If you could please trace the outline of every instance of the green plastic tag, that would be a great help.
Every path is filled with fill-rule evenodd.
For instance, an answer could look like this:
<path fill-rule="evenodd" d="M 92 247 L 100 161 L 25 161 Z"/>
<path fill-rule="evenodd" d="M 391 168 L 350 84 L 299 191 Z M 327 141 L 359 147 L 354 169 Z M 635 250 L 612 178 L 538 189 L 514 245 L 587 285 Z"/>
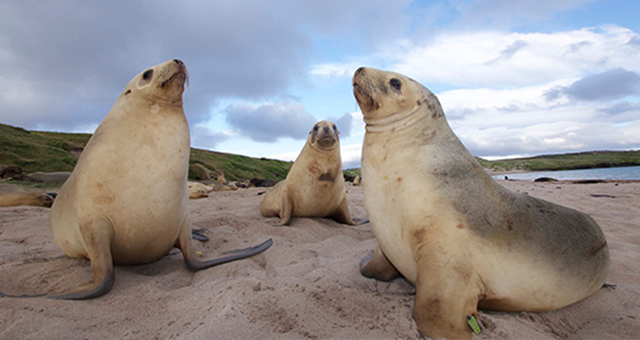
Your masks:
<path fill-rule="evenodd" d="M 476 319 L 473 315 L 468 315 L 467 317 L 467 321 L 469 325 L 475 334 L 480 334 L 482 330 L 482 329 L 479 325 Z"/>

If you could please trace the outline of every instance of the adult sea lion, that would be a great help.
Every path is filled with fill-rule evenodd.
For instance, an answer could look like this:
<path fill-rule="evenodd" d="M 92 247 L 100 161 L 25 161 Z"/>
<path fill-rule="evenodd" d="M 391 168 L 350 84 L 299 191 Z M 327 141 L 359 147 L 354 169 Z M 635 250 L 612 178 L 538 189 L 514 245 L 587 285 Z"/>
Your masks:
<path fill-rule="evenodd" d="M 89 141 L 70 177 L 62 187 L 51 211 L 50 224 L 55 241 L 67 256 L 90 259 L 93 273 L 92 282 L 50 297 L 61 299 L 84 299 L 98 297 L 107 293 L 114 283 L 114 264 L 123 265 L 145 264 L 162 258 L 174 246 L 181 250 L 188 269 L 195 271 L 219 264 L 255 255 L 267 249 L 272 243 L 271 239 L 257 246 L 232 252 L 220 258 L 208 260 L 200 260 L 191 243 L 192 234 L 188 207 L 187 181 L 190 141 L 188 126 L 182 105 L 182 95 L 188 71 L 180 60 L 171 60 L 141 72 L 128 84 Z"/>
<path fill-rule="evenodd" d="M 354 223 L 350 215 L 346 198 L 346 189 L 342 172 L 342 165 L 340 153 L 339 133 L 335 124 L 328 121 L 320 121 L 314 125 L 310 132 L 306 143 L 298 157 L 292 166 L 285 180 L 278 183 L 265 194 L 260 204 L 260 211 L 263 216 L 268 217 L 280 216 L 282 225 L 288 225 L 292 217 L 329 217 L 340 223 L 353 225 Z"/>
<path fill-rule="evenodd" d="M 577 302 L 598 290 L 603 284 L 609 269 L 609 251 L 603 232 L 592 218 L 581 212 L 509 190 L 499 185 L 484 171 L 451 130 L 436 96 L 416 81 L 399 74 L 361 67 L 353 76 L 353 91 L 364 117 L 366 128 L 362 154 L 362 171 L 366 210 L 379 246 L 374 253 L 360 262 L 363 276 L 389 281 L 401 274 L 416 286 L 416 292 L 413 316 L 421 333 L 431 338 L 471 338 L 471 329 L 467 324 L 467 316 L 476 315 L 478 308 L 506 311 L 549 311 Z"/>

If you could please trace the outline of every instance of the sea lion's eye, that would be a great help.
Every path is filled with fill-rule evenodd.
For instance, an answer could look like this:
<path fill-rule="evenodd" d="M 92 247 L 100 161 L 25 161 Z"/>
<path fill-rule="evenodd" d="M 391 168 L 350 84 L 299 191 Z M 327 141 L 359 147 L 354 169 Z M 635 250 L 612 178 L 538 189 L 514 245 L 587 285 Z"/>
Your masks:
<path fill-rule="evenodd" d="M 317 132 L 319 128 L 319 126 L 317 125 L 315 126 L 314 127 L 314 131 Z"/>
<path fill-rule="evenodd" d="M 153 70 L 152 69 L 148 69 L 150 70 L 145 71 L 142 76 L 143 78 L 143 80 L 147 80 L 151 78 L 153 74 Z"/>
<path fill-rule="evenodd" d="M 333 130 L 336 131 L 337 131 L 337 128 L 335 124 L 333 124 Z"/>
<path fill-rule="evenodd" d="M 394 78 L 390 80 L 390 84 L 391 88 L 395 91 L 399 91 L 401 89 L 402 85 L 401 81 L 395 78 Z"/>

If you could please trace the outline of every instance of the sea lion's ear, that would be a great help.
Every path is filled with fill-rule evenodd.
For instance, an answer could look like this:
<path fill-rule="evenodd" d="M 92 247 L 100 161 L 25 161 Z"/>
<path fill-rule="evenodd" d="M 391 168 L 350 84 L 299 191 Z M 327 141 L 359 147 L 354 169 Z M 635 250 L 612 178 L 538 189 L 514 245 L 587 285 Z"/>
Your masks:
<path fill-rule="evenodd" d="M 319 128 L 317 124 L 316 124 L 310 133 L 312 134 L 311 143 L 312 144 L 314 144 L 316 139 Z"/>

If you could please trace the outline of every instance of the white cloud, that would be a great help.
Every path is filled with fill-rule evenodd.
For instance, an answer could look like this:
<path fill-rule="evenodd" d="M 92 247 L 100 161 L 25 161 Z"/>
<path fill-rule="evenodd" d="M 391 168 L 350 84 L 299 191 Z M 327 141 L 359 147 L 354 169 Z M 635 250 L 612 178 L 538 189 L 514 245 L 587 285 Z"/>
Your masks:
<path fill-rule="evenodd" d="M 616 26 L 604 26 L 570 31 L 550 33 L 507 33 L 486 31 L 448 34 L 441 35 L 427 45 L 416 44 L 403 55 L 396 55 L 397 59 L 389 68 L 430 84 L 440 83 L 464 87 L 506 87 L 538 84 L 570 77 L 575 77 L 620 67 L 633 71 L 640 71 L 640 65 L 637 61 L 638 49 L 628 43 L 636 34 L 631 30 Z"/>

